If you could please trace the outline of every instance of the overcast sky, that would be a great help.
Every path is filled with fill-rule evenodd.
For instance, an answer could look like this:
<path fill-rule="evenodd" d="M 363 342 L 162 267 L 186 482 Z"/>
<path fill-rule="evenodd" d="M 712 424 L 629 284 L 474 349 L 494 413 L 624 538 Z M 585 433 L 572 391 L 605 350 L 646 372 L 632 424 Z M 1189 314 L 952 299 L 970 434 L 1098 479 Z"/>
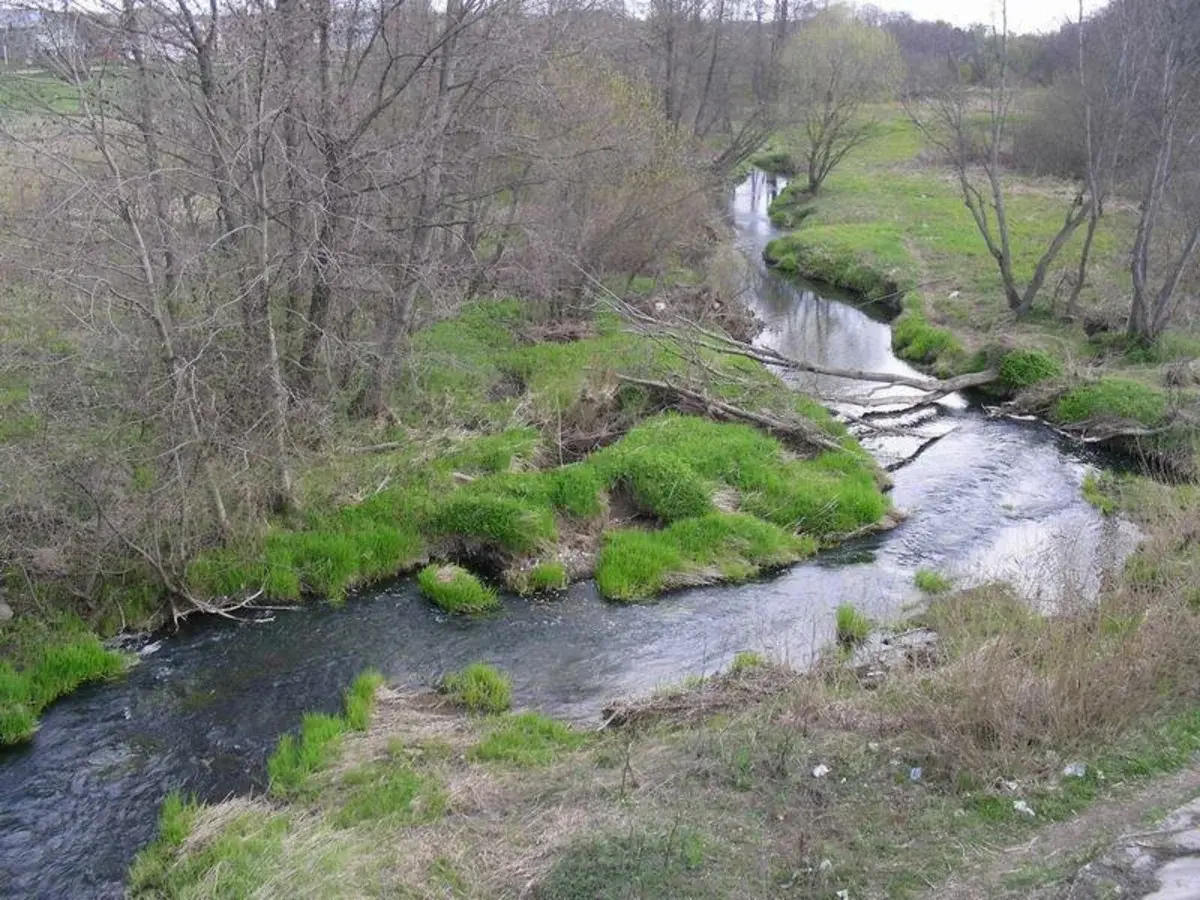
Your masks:
<path fill-rule="evenodd" d="M 978 23 L 991 24 L 994 18 L 999 23 L 1000 11 L 1000 0 L 872 0 L 871 5 L 888 10 L 909 12 L 914 18 L 934 20 L 940 19 L 962 26 Z M 1010 32 L 1054 31 L 1069 18 L 1074 19 L 1078 14 L 1078 0 L 1008 0 Z M 1103 6 L 1103 0 L 1084 0 L 1085 14 Z"/>

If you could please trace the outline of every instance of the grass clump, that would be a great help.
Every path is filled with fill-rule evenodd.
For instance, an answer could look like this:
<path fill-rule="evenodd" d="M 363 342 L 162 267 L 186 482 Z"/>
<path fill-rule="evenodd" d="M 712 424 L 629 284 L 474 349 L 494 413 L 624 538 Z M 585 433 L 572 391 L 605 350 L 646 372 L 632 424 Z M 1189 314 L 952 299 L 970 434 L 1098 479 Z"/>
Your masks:
<path fill-rule="evenodd" d="M 422 593 L 443 610 L 453 613 L 476 614 L 499 608 L 500 602 L 497 593 L 492 589 L 482 584 L 474 575 L 458 566 L 431 564 L 418 573 L 418 583 Z"/>
<path fill-rule="evenodd" d="M 748 515 L 732 513 L 712 513 L 703 517 L 683 520 L 659 531 L 624 529 L 607 532 L 600 552 L 595 573 L 597 586 L 604 597 L 626 601 L 647 598 L 669 588 L 718 581 L 744 581 L 767 569 L 789 564 L 816 552 L 817 544 L 811 537 L 794 535 L 777 526 Z"/>
<path fill-rule="evenodd" d="M 836 638 L 839 645 L 845 648 L 849 648 L 865 642 L 870 633 L 871 623 L 867 616 L 851 604 L 841 604 L 836 611 Z"/>
<path fill-rule="evenodd" d="M 599 458 L 598 463 L 614 489 L 625 490 L 640 510 L 667 523 L 703 515 L 713 509 L 712 501 L 713 487 L 700 478 L 684 459 L 666 447 L 644 446 L 623 442 Z"/>
<path fill-rule="evenodd" d="M 923 592 L 934 595 L 947 593 L 952 589 L 953 584 L 949 577 L 934 570 L 921 568 L 915 573 L 914 584 Z"/>
<path fill-rule="evenodd" d="M 532 568 L 520 570 L 512 574 L 509 580 L 515 590 L 523 596 L 542 594 L 565 590 L 569 585 L 569 575 L 564 564 L 556 560 L 538 562 Z"/>
<path fill-rule="evenodd" d="M 378 688 L 383 682 L 382 676 L 374 670 L 368 670 L 357 677 L 345 694 L 344 715 L 330 715 L 322 713 L 305 713 L 298 734 L 286 734 L 281 738 L 275 751 L 268 759 L 267 766 L 271 794 L 282 797 L 303 796 L 310 792 L 310 777 L 324 767 L 336 757 L 344 735 L 351 731 L 362 731 L 367 728 Z"/>
<path fill-rule="evenodd" d="M 921 311 L 914 306 L 909 308 L 893 325 L 892 338 L 893 349 L 900 358 L 921 365 L 938 364 L 949 371 L 964 354 L 962 346 L 956 337 L 947 329 L 931 325 Z"/>
<path fill-rule="evenodd" d="M 460 671 L 446 675 L 440 683 L 440 690 L 456 704 L 473 713 L 498 714 L 506 711 L 512 706 L 512 683 L 510 678 L 492 666 L 482 663 L 473 663 Z"/>
<path fill-rule="evenodd" d="M 1062 364 L 1058 359 L 1043 351 L 1032 349 L 1017 349 L 1006 354 L 1001 361 L 999 373 L 1002 382 L 1011 389 L 1018 390 L 1062 376 L 1064 370 Z"/>
<path fill-rule="evenodd" d="M 485 737 L 469 751 L 469 757 L 476 760 L 506 762 L 522 767 L 542 766 L 551 763 L 560 752 L 576 750 L 586 741 L 586 736 L 563 723 L 534 712 L 527 712 L 503 717 L 490 728 Z"/>
<path fill-rule="evenodd" d="M 730 665 L 728 670 L 730 674 L 737 674 L 749 671 L 753 669 L 762 667 L 768 664 L 766 657 L 759 653 L 754 651 L 744 650 L 736 653 Z"/>
<path fill-rule="evenodd" d="M 494 482 L 475 482 L 454 492 L 435 512 L 432 523 L 433 531 L 439 535 L 478 540 L 511 552 L 527 552 L 556 538 L 556 528 L 550 510 L 535 503 L 533 498 L 521 499 L 498 492 Z"/>
<path fill-rule="evenodd" d="M 86 683 L 112 678 L 124 672 L 127 666 L 126 657 L 104 647 L 98 637 L 85 631 L 81 621 L 71 618 L 52 628 L 10 627 L 13 645 L 12 662 L 0 659 L 0 744 L 12 744 L 29 740 L 35 733 L 39 714 L 55 700 Z"/>
<path fill-rule="evenodd" d="M 1151 428 L 1165 421 L 1168 405 L 1168 397 L 1164 391 L 1127 378 L 1106 377 L 1074 389 L 1060 397 L 1054 407 L 1053 416 L 1058 422 L 1075 423 L 1108 419 L 1131 420 Z"/>

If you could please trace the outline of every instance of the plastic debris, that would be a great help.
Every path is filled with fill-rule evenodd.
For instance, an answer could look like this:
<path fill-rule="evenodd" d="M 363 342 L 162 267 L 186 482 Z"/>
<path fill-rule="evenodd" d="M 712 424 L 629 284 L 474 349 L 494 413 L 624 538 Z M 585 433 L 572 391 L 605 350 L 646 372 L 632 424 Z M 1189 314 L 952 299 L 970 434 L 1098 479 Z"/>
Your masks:
<path fill-rule="evenodd" d="M 1036 814 L 1026 801 L 1022 800 L 1018 800 L 1013 803 L 1014 810 L 1030 817 L 1034 817 Z"/>
<path fill-rule="evenodd" d="M 821 764 L 812 769 L 812 774 L 814 778 L 822 778 L 829 774 L 831 770 L 828 766 Z"/>
<path fill-rule="evenodd" d="M 923 775 L 923 769 L 920 767 L 912 767 L 909 772 L 909 780 L 913 782 L 917 782 L 921 780 Z"/>
<path fill-rule="evenodd" d="M 832 870 L 833 866 L 832 861 L 826 858 L 821 860 L 818 867 L 819 871 L 826 872 Z"/>
<path fill-rule="evenodd" d="M 1062 773 L 1064 777 L 1070 777 L 1081 778 L 1085 777 L 1087 770 L 1086 764 L 1082 763 L 1071 763 L 1064 767 Z"/>
<path fill-rule="evenodd" d="M 848 890 L 844 889 L 837 892 L 836 897 L 840 900 L 849 900 L 850 894 Z"/>

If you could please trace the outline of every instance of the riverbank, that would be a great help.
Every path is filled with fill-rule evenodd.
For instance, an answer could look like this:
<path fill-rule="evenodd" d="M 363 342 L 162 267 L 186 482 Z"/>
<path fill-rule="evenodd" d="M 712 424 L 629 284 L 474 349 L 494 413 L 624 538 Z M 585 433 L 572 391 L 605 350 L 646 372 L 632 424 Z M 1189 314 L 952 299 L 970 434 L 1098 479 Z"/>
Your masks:
<path fill-rule="evenodd" d="M 248 601 L 279 604 L 318 598 L 340 603 L 351 591 L 434 563 L 421 582 L 430 600 L 450 612 L 482 613 L 498 605 L 496 590 L 551 596 L 578 579 L 593 577 L 604 597 L 628 603 L 684 586 L 742 581 L 809 556 L 851 534 L 883 524 L 891 512 L 884 473 L 825 410 L 753 361 L 705 354 L 633 333 L 611 313 L 587 314 L 565 331 L 550 332 L 522 303 L 480 302 L 414 336 L 409 381 L 394 392 L 393 420 L 374 433 L 346 432 L 323 454 L 310 459 L 300 479 L 300 511 L 238 534 L 227 546 L 209 549 L 190 562 L 174 609 L 232 608 Z M 78 684 L 116 674 L 122 661 L 112 652 L 78 657 L 84 670 L 44 691 L 25 636 L 41 614 L 30 607 L 0 631 L 14 646 L 0 688 L 4 741 L 28 739 L 45 704 Z M 784 428 L 780 437 L 640 384 L 651 379 L 705 384 L 712 397 L 732 406 L 769 414 Z M 74 618 L 67 629 L 42 629 L 36 646 L 55 656 L 58 632 L 75 641 L 85 628 Z"/>
<path fill-rule="evenodd" d="M 448 695 L 381 690 L 371 723 L 363 730 L 314 721 L 282 744 L 272 762 L 273 787 L 267 796 L 202 807 L 173 799 L 164 809 L 160 840 L 141 855 L 130 874 L 133 896 L 198 897 L 303 894 L 349 898 L 373 890 L 405 896 L 504 897 L 730 897 L 939 896 L 940 887 L 972 874 L 988 896 L 1056 896 L 1078 868 L 1105 848 L 1095 835 L 1081 835 L 1057 857 L 1017 859 L 1003 871 L 990 864 L 999 848 L 1028 844 L 1070 818 L 1088 822 L 1093 808 L 1119 809 L 1164 775 L 1190 765 L 1200 748 L 1200 677 L 1193 579 L 1178 563 L 1195 555 L 1177 536 L 1197 516 L 1190 490 L 1125 478 L 1096 488 L 1147 528 L 1148 538 L 1124 572 L 1106 586 L 1097 604 L 1064 602 L 1053 617 L 1038 615 L 1001 585 L 931 595 L 925 612 L 884 634 L 924 629 L 897 652 L 864 656 L 833 648 L 806 674 L 753 654 L 740 654 L 725 672 L 607 709 L 602 730 L 573 728 L 530 712 L 507 712 L 502 677 L 474 675 L 479 689 L 465 695 L 458 681 Z M 488 698 L 488 710 L 472 714 L 460 705 L 468 698 Z M 842 640 L 853 646 L 862 632 L 846 627 Z M 295 759 L 311 760 L 297 779 Z"/>
<path fill-rule="evenodd" d="M 1089 274 L 1076 311 L 1064 308 L 1082 233 L 1075 234 L 1047 278 L 1043 295 L 1030 315 L 1018 320 L 1008 311 L 997 269 L 963 204 L 951 169 L 937 164 L 935 154 L 898 107 L 881 111 L 879 129 L 833 174 L 816 199 L 789 185 L 772 205 L 771 218 L 779 227 L 793 230 L 771 242 L 764 256 L 778 270 L 842 287 L 901 311 L 894 327 L 894 349 L 901 358 L 943 376 L 995 367 L 1013 350 L 1021 350 L 1020 364 L 1002 384 L 1001 398 L 1011 401 L 1013 412 L 1037 415 L 1086 440 L 1102 440 L 1175 476 L 1194 477 L 1197 473 L 1196 386 L 1186 362 L 1200 355 L 1200 335 L 1183 328 L 1170 331 L 1152 348 L 1129 346 L 1123 339 L 1123 310 L 1128 301 L 1127 239 L 1136 222 L 1129 206 L 1114 202 L 1096 234 Z M 1017 280 L 1029 278 L 1042 251 L 1057 229 L 1075 188 L 1066 182 L 1009 173 L 1009 215 Z M 773 153 L 786 156 L 787 134 L 774 138 Z"/>

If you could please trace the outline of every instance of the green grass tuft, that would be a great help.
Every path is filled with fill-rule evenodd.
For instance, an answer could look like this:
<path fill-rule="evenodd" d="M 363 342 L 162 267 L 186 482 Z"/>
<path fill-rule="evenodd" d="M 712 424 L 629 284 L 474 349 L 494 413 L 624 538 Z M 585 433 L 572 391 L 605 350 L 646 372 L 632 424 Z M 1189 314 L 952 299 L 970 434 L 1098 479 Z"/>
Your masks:
<path fill-rule="evenodd" d="M 913 305 L 893 324 L 892 343 L 893 349 L 900 358 L 922 365 L 938 364 L 939 369 L 950 370 L 956 368 L 964 355 L 964 351 L 959 341 L 949 330 L 931 325 L 922 313 Z"/>
<path fill-rule="evenodd" d="M 1060 377 L 1064 371 L 1062 363 L 1056 358 L 1042 351 L 1034 349 L 1019 349 L 1008 352 L 1002 359 L 999 371 L 1001 381 L 1008 387 L 1015 390 L 1020 390 L 1045 381 Z"/>
<path fill-rule="evenodd" d="M 707 483 L 671 448 L 664 446 L 638 446 L 624 442 L 598 456 L 597 463 L 614 489 L 625 491 L 641 511 L 667 523 L 703 515 L 713 509 L 712 500 L 713 486 Z"/>
<path fill-rule="evenodd" d="M 850 604 L 843 604 L 836 609 L 836 637 L 839 644 L 843 647 L 851 647 L 865 642 L 870 633 L 871 623 L 867 616 Z"/>
<path fill-rule="evenodd" d="M 48 630 L 31 637 L 28 647 L 22 645 L 17 667 L 7 661 L 0 661 L 0 744 L 20 743 L 31 738 L 36 729 L 38 715 L 55 700 L 86 683 L 112 678 L 124 672 L 127 666 L 127 659 L 120 654 L 106 649 L 95 635 L 82 631 L 82 623 L 74 620 L 61 631 Z"/>
<path fill-rule="evenodd" d="M 510 709 L 512 701 L 512 683 L 510 678 L 495 668 L 483 663 L 473 663 L 460 671 L 446 675 L 441 681 L 440 690 L 458 705 L 473 713 L 498 714 Z"/>
<path fill-rule="evenodd" d="M 364 731 L 368 728 L 378 689 L 384 684 L 384 676 L 376 670 L 370 669 L 359 674 L 346 692 L 345 701 L 345 720 L 350 729 L 356 731 Z"/>
<path fill-rule="evenodd" d="M 485 612 L 500 607 L 500 601 L 496 592 L 483 584 L 471 573 L 457 566 L 432 564 L 422 569 L 418 576 L 418 583 L 423 593 L 438 606 L 447 612 L 473 614 Z"/>
<path fill-rule="evenodd" d="M 682 520 L 660 531 L 623 529 L 606 533 L 596 567 L 595 578 L 601 594 L 611 599 L 633 600 L 651 597 L 667 588 L 718 581 L 744 581 L 767 569 L 789 564 L 816 552 L 816 543 L 812 538 L 794 535 L 770 523 L 744 514 L 714 513 L 699 518 Z"/>
<path fill-rule="evenodd" d="M 941 573 L 928 569 L 919 569 L 914 575 L 914 584 L 922 591 L 929 594 L 943 594 L 948 592 L 953 588 L 953 584 L 949 577 Z"/>
<path fill-rule="evenodd" d="M 737 674 L 767 665 L 768 661 L 762 654 L 754 651 L 739 651 L 735 655 L 730 665 L 728 670 L 730 674 Z"/>
<path fill-rule="evenodd" d="M 1052 415 L 1058 422 L 1073 423 L 1107 419 L 1121 419 L 1134 421 L 1151 428 L 1160 425 L 1165 421 L 1168 405 L 1168 397 L 1164 391 L 1127 378 L 1106 377 L 1070 391 L 1058 399 Z"/>
<path fill-rule="evenodd" d="M 320 713 L 308 713 L 303 716 L 299 734 L 286 734 L 281 738 L 275 751 L 268 759 L 267 766 L 271 793 L 280 797 L 302 797 L 311 793 L 310 777 L 330 763 L 337 755 L 344 735 L 350 731 L 364 731 L 368 726 L 377 690 L 383 683 L 382 675 L 374 670 L 367 670 L 357 677 L 345 694 L 344 703 L 345 715 L 336 716 Z"/>
<path fill-rule="evenodd" d="M 470 750 L 468 755 L 475 760 L 508 762 L 521 767 L 541 766 L 553 762 L 558 753 L 578 749 L 586 740 L 586 736 L 563 723 L 534 712 L 527 712 L 502 717 L 490 729 L 484 738 Z"/>
<path fill-rule="evenodd" d="M 569 576 L 564 564 L 556 560 L 539 562 L 531 568 L 514 572 L 510 580 L 514 589 L 524 596 L 548 593 L 565 590 L 569 585 Z"/>

